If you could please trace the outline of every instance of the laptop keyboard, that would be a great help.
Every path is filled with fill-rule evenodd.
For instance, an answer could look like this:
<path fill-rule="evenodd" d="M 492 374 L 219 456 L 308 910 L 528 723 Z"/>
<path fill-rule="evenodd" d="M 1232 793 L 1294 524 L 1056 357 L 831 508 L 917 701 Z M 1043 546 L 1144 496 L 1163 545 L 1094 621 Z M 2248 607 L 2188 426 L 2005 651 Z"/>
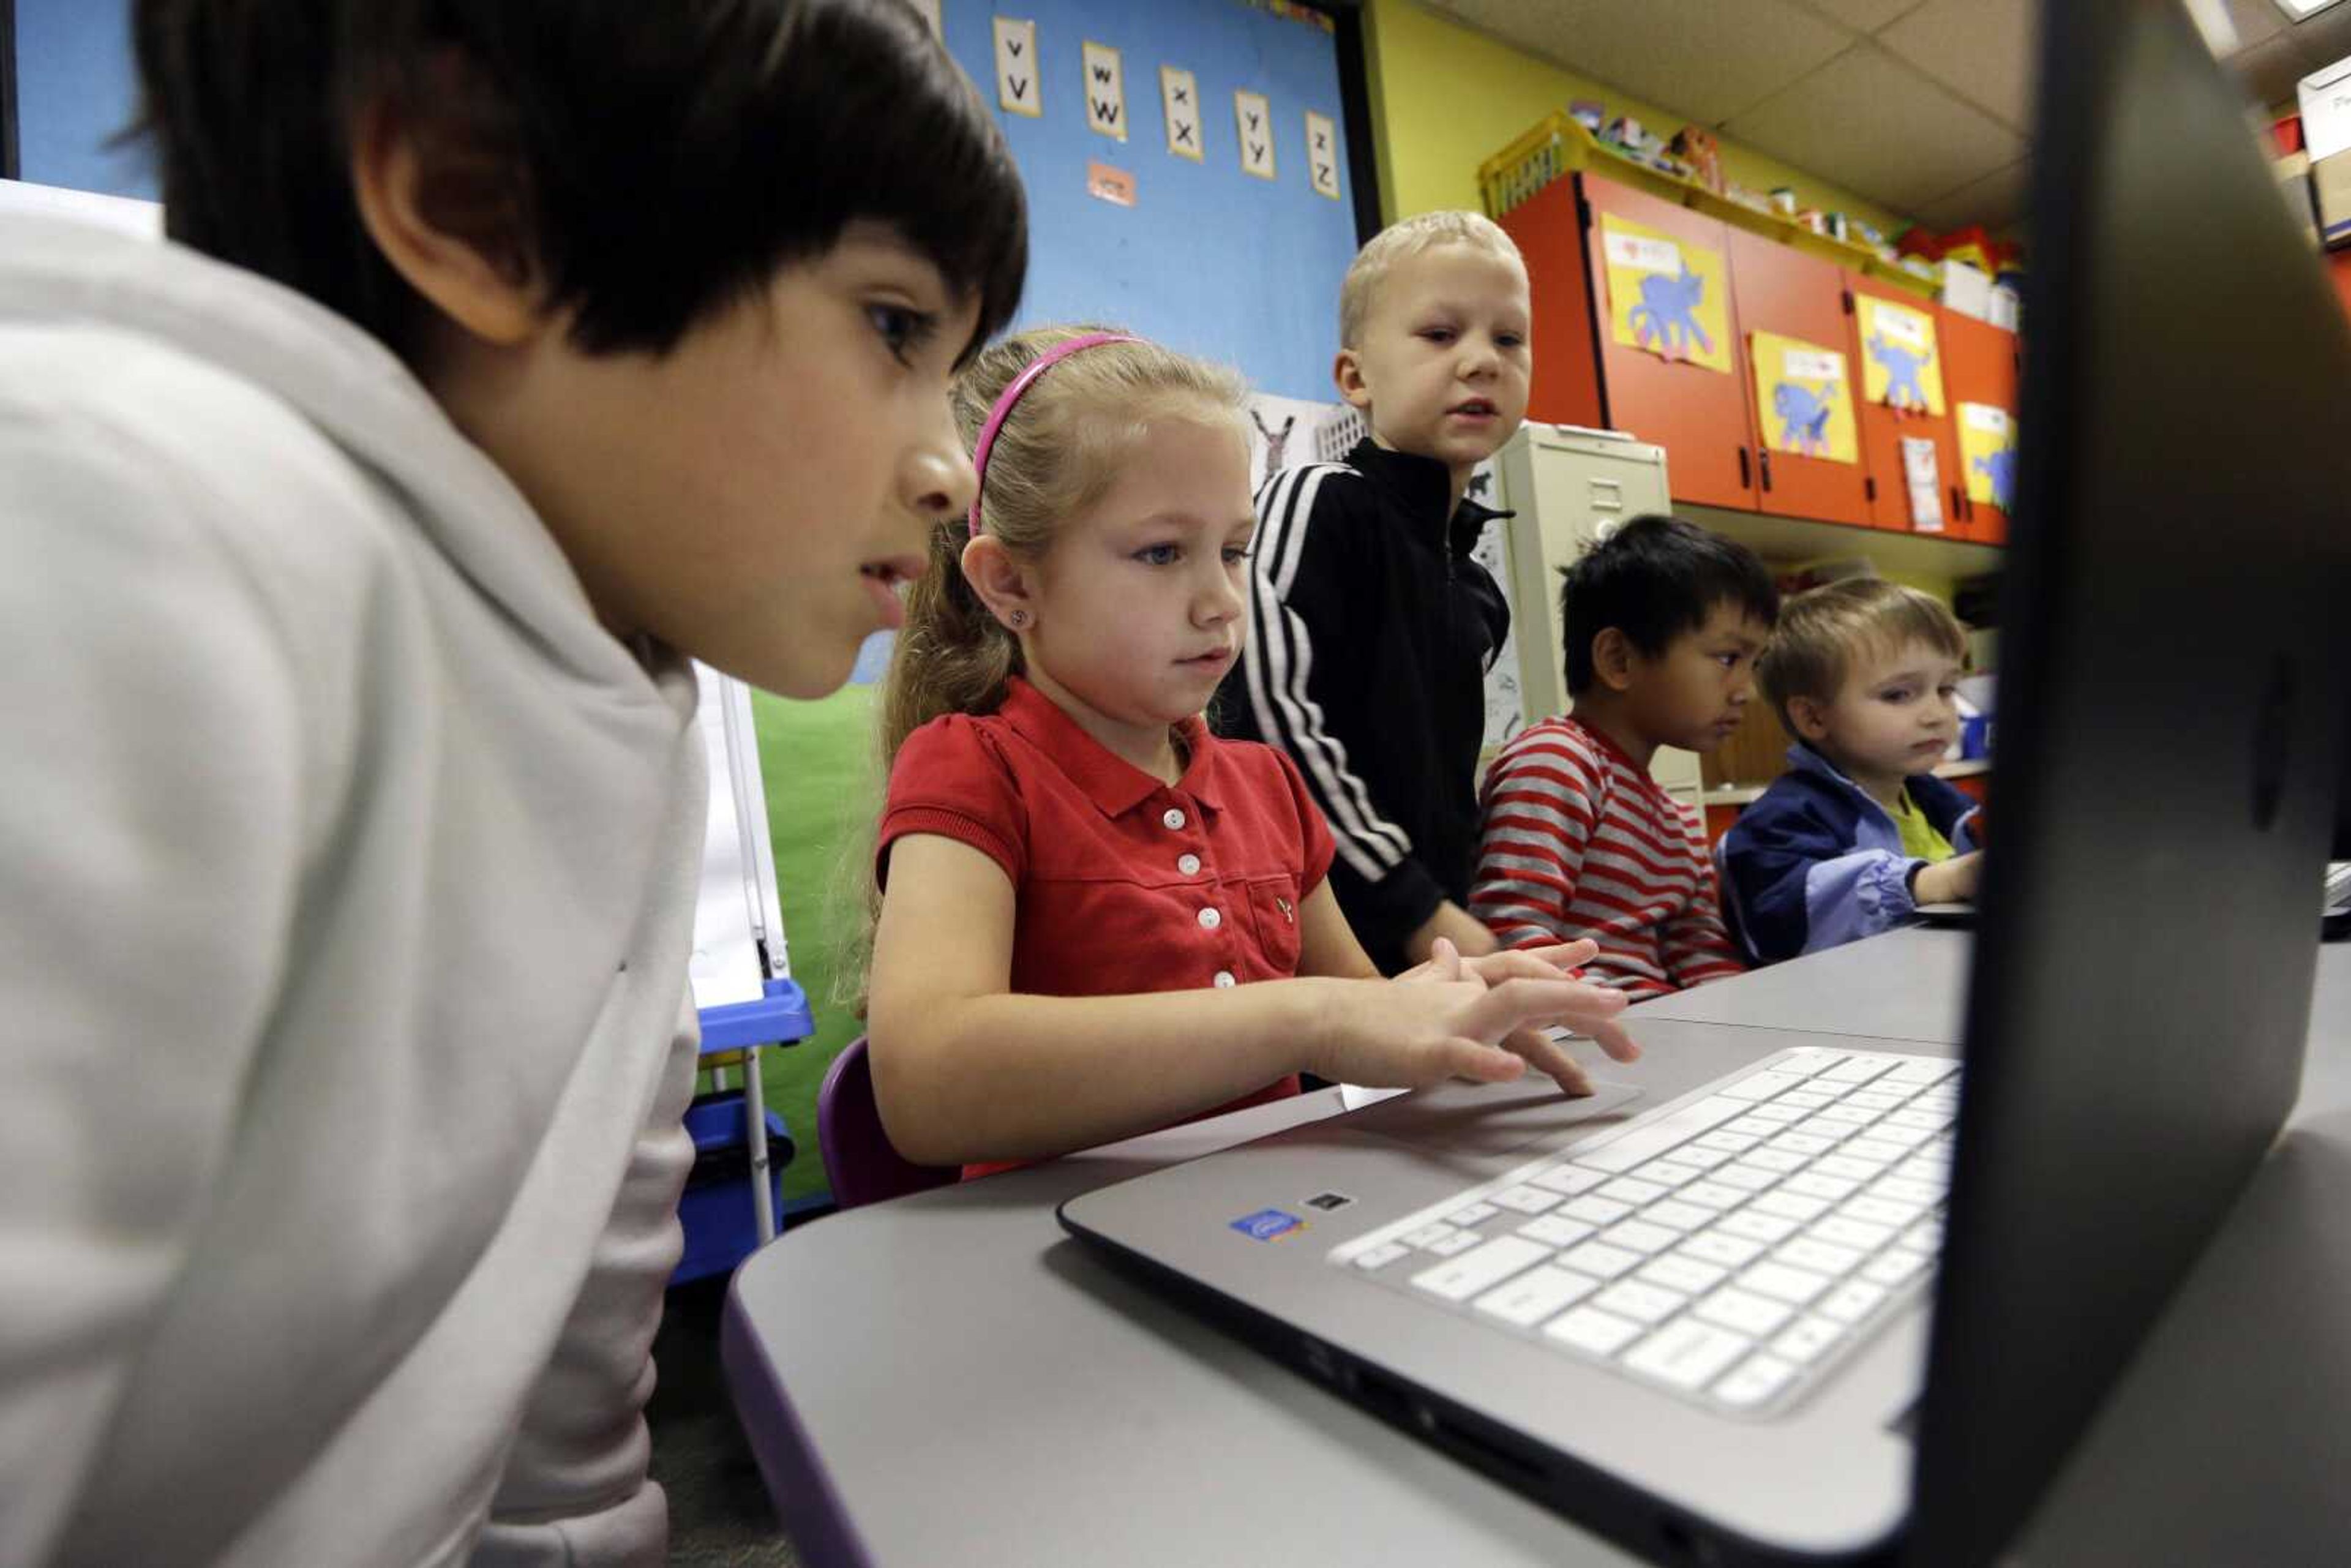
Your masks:
<path fill-rule="evenodd" d="M 1366 1281 L 1730 1413 L 1767 1416 L 1789 1406 L 1928 1285 L 1938 1251 L 1959 1081 L 1956 1061 L 1806 1047 L 1780 1054 L 1677 1106 L 1662 1107 L 1334 1248 L 1328 1260 Z"/>

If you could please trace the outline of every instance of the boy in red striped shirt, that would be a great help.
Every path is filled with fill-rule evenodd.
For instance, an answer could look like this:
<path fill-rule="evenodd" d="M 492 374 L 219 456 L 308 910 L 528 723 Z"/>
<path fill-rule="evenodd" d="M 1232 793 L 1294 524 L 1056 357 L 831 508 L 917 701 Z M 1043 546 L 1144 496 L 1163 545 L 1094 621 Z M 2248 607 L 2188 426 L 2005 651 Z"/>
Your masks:
<path fill-rule="evenodd" d="M 1646 769 L 1660 746 L 1708 752 L 1730 737 L 1754 692 L 1754 665 L 1776 622 L 1779 598 L 1769 570 L 1750 549 L 1674 517 L 1642 517 L 1622 526 L 1562 574 L 1563 670 L 1574 713 L 1531 726 L 1503 746 L 1481 786 L 1482 832 L 1470 911 L 1507 946 L 1542 946 L 1587 936 L 1601 946 L 1583 975 L 1642 999 L 1735 974 L 1744 967 L 1726 931 L 1701 818 L 1657 787 Z"/>

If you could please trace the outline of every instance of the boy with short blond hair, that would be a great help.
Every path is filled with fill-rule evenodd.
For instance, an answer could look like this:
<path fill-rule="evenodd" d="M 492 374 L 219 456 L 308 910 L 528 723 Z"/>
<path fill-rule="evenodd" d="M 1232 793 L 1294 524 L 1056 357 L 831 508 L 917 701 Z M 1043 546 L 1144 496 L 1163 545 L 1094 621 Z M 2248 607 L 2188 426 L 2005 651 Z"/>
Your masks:
<path fill-rule="evenodd" d="M 1942 602 L 1921 591 L 1876 579 L 1857 579 L 1818 588 L 1792 600 L 1761 665 L 1761 682 L 1798 745 L 1788 752 L 1791 768 L 1743 813 L 1724 841 L 1725 905 L 1743 950 L 1755 963 L 1775 962 L 1891 929 L 1925 904 L 1973 899 L 1980 872 L 1977 803 L 1931 772 L 1958 733 L 1955 686 L 1968 653 L 1964 630 Z"/>
<path fill-rule="evenodd" d="M 1301 465 L 1272 476 L 1260 489 L 1246 657 L 1219 691 L 1219 721 L 1229 735 L 1278 744 L 1293 757 L 1338 840 L 1331 882 L 1350 924 L 1382 970 L 1394 974 L 1428 958 L 1439 936 L 1469 956 L 1495 950 L 1495 937 L 1466 910 L 1478 820 L 1474 774 L 1484 727 L 1483 677 L 1508 632 L 1508 606 L 1491 576 L 1469 555 L 1484 528 L 1501 514 L 1465 498 L 1472 471 L 1510 439 L 1523 420 L 1531 372 L 1529 281 L 1515 245 L 1492 221 L 1468 212 L 1437 212 L 1395 224 L 1364 246 L 1343 284 L 1334 382 L 1371 428 L 1342 463 Z"/>
<path fill-rule="evenodd" d="M 1659 747 L 1710 751 L 1733 734 L 1753 693 L 1753 667 L 1777 616 L 1778 594 L 1767 567 L 1747 548 L 1669 516 L 1633 518 L 1592 548 L 1566 572 L 1562 592 L 1565 677 L 1573 714 L 1532 725 L 1500 748 L 1482 788 L 1483 829 L 1471 908 L 1510 946 L 1524 948 L 1589 936 L 1601 947 L 1583 974 L 1643 999 L 1740 973 L 1743 967 L 1724 927 L 1702 821 L 1657 785 L 1647 771 Z"/>

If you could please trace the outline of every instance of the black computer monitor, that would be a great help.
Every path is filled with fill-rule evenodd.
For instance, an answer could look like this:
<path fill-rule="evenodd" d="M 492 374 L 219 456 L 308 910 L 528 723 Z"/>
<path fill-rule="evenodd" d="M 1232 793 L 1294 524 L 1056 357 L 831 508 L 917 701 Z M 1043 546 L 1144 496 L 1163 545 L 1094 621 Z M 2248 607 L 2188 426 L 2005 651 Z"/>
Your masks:
<path fill-rule="evenodd" d="M 2346 696 L 2340 593 L 2351 555 L 2351 332 L 2310 243 L 2282 205 L 2248 110 L 2174 0 L 2044 0 L 2031 203 L 2019 492 L 2001 608 L 2001 747 L 1968 1019 L 1968 1073 L 1920 1438 L 1915 1561 L 1982 1563 L 2010 1537 L 2277 1134 L 2298 1091 L 2314 963 L 2314 880 L 2332 832 Z"/>

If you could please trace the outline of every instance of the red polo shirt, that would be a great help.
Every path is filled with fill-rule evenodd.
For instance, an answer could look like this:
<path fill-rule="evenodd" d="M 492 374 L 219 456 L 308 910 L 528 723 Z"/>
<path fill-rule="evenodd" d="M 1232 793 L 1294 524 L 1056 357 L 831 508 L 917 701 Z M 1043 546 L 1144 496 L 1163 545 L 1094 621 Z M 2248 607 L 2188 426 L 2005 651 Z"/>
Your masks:
<path fill-rule="evenodd" d="M 1016 993 L 1063 996 L 1114 995 L 1221 986 L 1295 976 L 1300 955 L 1299 907 L 1327 874 L 1335 846 L 1291 759 L 1269 746 L 1217 739 L 1196 716 L 1178 727 L 1189 758 L 1182 778 L 1171 787 L 1111 753 L 1030 684 L 1014 676 L 1000 710 L 987 716 L 949 715 L 925 725 L 906 740 L 894 759 L 878 838 L 876 877 L 886 882 L 889 846 L 906 833 L 935 833 L 980 850 L 1002 868 L 1016 890 L 1017 914 L 1009 988 Z M 1297 1091 L 1293 1076 L 1236 1103 L 1252 1103 Z"/>

